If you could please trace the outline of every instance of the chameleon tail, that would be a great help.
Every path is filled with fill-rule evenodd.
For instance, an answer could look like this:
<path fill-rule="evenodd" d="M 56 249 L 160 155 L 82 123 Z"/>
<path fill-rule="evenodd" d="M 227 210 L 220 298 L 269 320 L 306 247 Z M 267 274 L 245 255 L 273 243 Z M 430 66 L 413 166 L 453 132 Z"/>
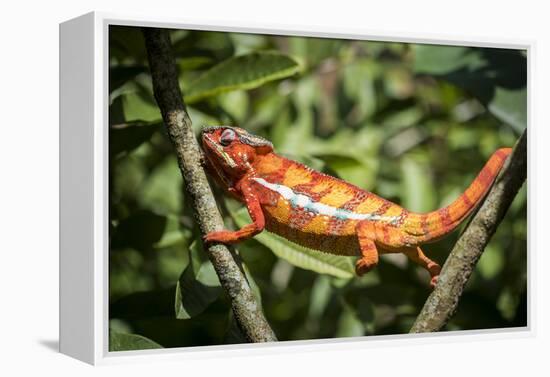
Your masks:
<path fill-rule="evenodd" d="M 410 213 L 405 222 L 404 226 L 408 233 L 415 236 L 419 243 L 433 242 L 443 237 L 454 230 L 478 205 L 487 193 L 512 150 L 511 148 L 502 148 L 493 153 L 493 154 L 475 179 L 465 191 L 453 202 L 448 206 L 435 211 L 423 214 Z"/>

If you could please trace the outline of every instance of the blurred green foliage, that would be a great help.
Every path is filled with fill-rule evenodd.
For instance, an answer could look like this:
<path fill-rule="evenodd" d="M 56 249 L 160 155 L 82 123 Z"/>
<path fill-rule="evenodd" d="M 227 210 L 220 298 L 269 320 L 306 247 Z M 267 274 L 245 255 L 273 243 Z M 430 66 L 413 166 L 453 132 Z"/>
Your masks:
<path fill-rule="evenodd" d="M 429 211 L 448 204 L 466 188 L 495 149 L 513 145 L 526 123 L 526 57 L 523 51 L 394 43 L 176 30 L 170 31 L 182 87 L 196 132 L 204 125 L 235 124 L 271 140 L 280 153 L 369 190 L 416 211 Z M 109 121 L 110 131 L 110 350 L 118 350 L 237 343 L 244 340 L 234 321 L 229 304 L 209 261 L 205 257 L 173 152 L 153 96 L 144 43 L 139 27 L 110 27 Z M 403 255 L 386 255 L 375 270 L 358 279 L 353 273 L 353 258 L 337 257 L 302 248 L 266 232 L 237 246 L 248 279 L 279 339 L 288 340 L 407 333 L 429 293 L 427 273 L 408 262 Z M 457 311 L 445 330 L 478 329 L 525 326 L 527 321 L 526 268 L 527 232 L 526 191 L 523 187 L 478 264 Z M 249 221 L 243 206 L 222 197 L 218 189 L 218 201 L 229 228 Z M 442 264 L 460 233 L 425 247 L 430 256 Z"/>

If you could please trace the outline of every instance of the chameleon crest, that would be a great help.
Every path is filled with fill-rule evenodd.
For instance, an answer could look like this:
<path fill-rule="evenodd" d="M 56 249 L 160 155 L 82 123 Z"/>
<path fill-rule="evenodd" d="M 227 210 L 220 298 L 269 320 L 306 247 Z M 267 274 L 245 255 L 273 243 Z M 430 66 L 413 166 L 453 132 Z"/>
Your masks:
<path fill-rule="evenodd" d="M 266 229 L 300 245 L 324 252 L 340 255 L 357 255 L 356 273 L 361 276 L 377 265 L 381 253 L 402 253 L 427 270 L 431 276 L 431 287 L 435 286 L 441 267 L 425 255 L 419 246 L 438 240 L 457 228 L 482 200 L 511 152 L 510 148 L 499 149 L 492 156 L 469 187 L 449 206 L 424 214 L 411 212 L 394 203 L 339 179 L 316 171 L 304 165 L 277 155 L 269 141 L 259 136 L 253 135 L 241 128 L 227 126 L 205 127 L 201 135 L 207 170 L 221 187 L 245 204 L 253 222 L 236 231 L 223 230 L 206 234 L 205 242 L 236 243 L 251 237 Z"/>

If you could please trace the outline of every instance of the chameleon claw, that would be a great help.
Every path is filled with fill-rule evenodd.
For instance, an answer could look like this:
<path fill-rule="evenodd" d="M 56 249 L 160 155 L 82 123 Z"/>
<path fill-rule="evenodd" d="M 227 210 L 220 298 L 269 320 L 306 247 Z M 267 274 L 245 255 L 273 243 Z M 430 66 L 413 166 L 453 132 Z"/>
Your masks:
<path fill-rule="evenodd" d="M 216 243 L 222 243 L 229 244 L 233 243 L 237 241 L 235 235 L 234 237 L 234 232 L 228 231 L 222 230 L 224 231 L 217 231 L 211 232 L 207 234 L 203 237 L 203 241 L 207 244 Z"/>
<path fill-rule="evenodd" d="M 216 242 L 219 242 L 219 232 L 211 232 L 203 236 L 203 239 L 204 243 L 208 244 Z"/>
<path fill-rule="evenodd" d="M 356 273 L 357 276 L 361 276 L 367 273 L 373 269 L 376 265 L 375 263 L 367 263 L 362 259 L 358 259 L 355 265 L 355 269 Z"/>
<path fill-rule="evenodd" d="M 432 277 L 430 282 L 430 286 L 432 290 L 435 289 L 436 286 L 438 282 L 439 275 L 437 275 Z"/>
<path fill-rule="evenodd" d="M 432 290 L 434 289 L 438 282 L 439 275 L 441 271 L 441 268 L 437 263 L 433 262 L 428 265 L 428 271 L 430 272 L 431 278 L 430 282 L 430 286 Z"/>

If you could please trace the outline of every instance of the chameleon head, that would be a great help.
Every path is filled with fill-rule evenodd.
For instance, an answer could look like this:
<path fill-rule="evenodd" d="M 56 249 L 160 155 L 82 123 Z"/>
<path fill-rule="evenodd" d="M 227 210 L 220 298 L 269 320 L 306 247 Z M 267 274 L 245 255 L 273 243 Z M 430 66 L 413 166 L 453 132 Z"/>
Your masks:
<path fill-rule="evenodd" d="M 201 132 L 202 145 L 209 165 L 217 173 L 218 177 L 227 185 L 236 181 L 252 169 L 252 164 L 256 156 L 268 154 L 273 151 L 273 146 L 269 141 L 261 137 L 250 134 L 242 128 L 226 126 L 205 127 Z"/>

